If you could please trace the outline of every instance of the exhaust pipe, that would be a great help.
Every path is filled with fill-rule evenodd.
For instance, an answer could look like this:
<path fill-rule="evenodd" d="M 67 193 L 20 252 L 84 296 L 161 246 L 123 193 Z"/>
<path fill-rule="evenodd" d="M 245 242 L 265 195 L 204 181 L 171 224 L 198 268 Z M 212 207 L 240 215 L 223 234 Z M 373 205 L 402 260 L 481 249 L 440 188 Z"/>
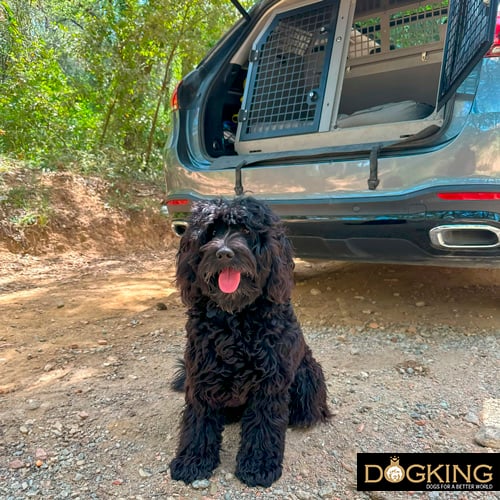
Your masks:
<path fill-rule="evenodd" d="M 178 237 L 182 237 L 185 232 L 187 228 L 188 224 L 186 221 L 174 221 L 171 226 L 173 231 Z"/>
<path fill-rule="evenodd" d="M 433 246 L 440 249 L 451 250 L 466 250 L 489 249 L 500 247 L 500 229 L 491 225 L 483 224 L 452 224 L 434 227 L 429 232 L 430 239 Z"/>

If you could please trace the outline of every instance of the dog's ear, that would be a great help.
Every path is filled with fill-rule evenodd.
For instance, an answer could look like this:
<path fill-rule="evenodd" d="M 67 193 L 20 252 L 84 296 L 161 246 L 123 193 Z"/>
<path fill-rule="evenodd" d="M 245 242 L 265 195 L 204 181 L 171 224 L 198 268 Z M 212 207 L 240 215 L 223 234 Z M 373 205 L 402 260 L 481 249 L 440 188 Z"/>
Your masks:
<path fill-rule="evenodd" d="M 177 255 L 176 280 L 184 304 L 189 307 L 194 305 L 196 298 L 200 296 L 201 292 L 197 283 L 197 270 L 201 259 L 200 248 L 206 241 L 206 226 L 212 217 L 211 210 L 213 210 L 213 205 L 208 202 L 199 202 L 193 205 L 192 211 L 185 231 L 181 238 Z"/>
<path fill-rule="evenodd" d="M 285 233 L 285 231 L 280 222 L 276 222 L 269 234 L 269 239 L 267 245 L 267 250 L 271 259 L 270 266 L 270 271 L 266 287 L 267 297 L 273 302 L 282 304 L 286 303 L 290 300 L 293 286 L 293 271 L 294 267 L 293 252 L 291 244 Z"/>
<path fill-rule="evenodd" d="M 294 266 L 292 245 L 286 234 L 285 228 L 278 215 L 274 213 L 268 205 L 251 197 L 243 197 L 239 203 L 246 208 L 248 218 L 247 223 L 254 233 L 260 234 L 259 242 L 255 250 L 259 256 L 260 272 L 268 276 L 263 288 L 264 295 L 272 302 L 280 304 L 286 303 L 290 300 L 293 287 L 293 272 Z"/>
<path fill-rule="evenodd" d="M 177 255 L 176 280 L 180 292 L 183 303 L 187 306 L 192 306 L 196 297 L 200 294 L 196 282 L 196 270 L 200 260 L 199 253 L 199 242 L 195 233 L 192 228 L 188 226 L 180 241 L 179 248 Z"/>

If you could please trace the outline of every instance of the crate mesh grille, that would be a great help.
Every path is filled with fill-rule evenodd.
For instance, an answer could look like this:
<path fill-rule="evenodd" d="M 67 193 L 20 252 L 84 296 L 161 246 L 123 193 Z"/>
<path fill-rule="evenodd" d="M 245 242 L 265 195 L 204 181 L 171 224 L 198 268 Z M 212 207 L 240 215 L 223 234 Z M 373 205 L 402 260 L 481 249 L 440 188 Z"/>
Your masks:
<path fill-rule="evenodd" d="M 350 38 L 349 53 L 349 58 L 351 59 L 359 57 L 373 55 L 381 52 L 381 21 L 380 17 L 374 17 L 369 19 L 356 21 L 353 24 Z"/>
<path fill-rule="evenodd" d="M 444 31 L 443 26 L 447 24 L 448 12 L 447 1 L 431 4 L 411 9 L 399 10 L 390 13 L 383 19 L 379 17 L 373 17 L 355 20 L 351 33 L 349 52 L 349 59 L 366 56 L 372 56 L 382 53 L 389 53 L 400 49 L 428 44 L 443 41 Z M 382 29 L 384 25 L 388 27 L 388 43 L 384 47 L 382 39 Z"/>
<path fill-rule="evenodd" d="M 322 3 L 321 5 L 307 10 L 301 9 L 277 16 L 262 40 L 259 44 L 252 82 L 246 106 L 247 112 L 240 138 L 256 138 L 260 136 L 279 135 L 302 133 L 317 129 L 322 102 L 322 85 L 325 65 L 330 39 L 334 31 L 332 27 L 332 3 Z"/>
<path fill-rule="evenodd" d="M 452 3 L 448 24 L 448 38 L 445 50 L 442 75 L 440 85 L 439 98 L 443 101 L 445 96 L 451 92 L 463 73 L 479 60 L 489 45 L 489 38 L 491 27 L 491 20 L 490 9 L 483 0 L 458 0 Z"/>
<path fill-rule="evenodd" d="M 439 4 L 432 5 L 391 14 L 389 24 L 389 30 L 391 43 L 390 50 L 396 50 L 411 47 L 417 45 L 423 45 L 441 41 L 442 28 L 441 27 L 447 23 L 448 13 L 448 8 Z"/>

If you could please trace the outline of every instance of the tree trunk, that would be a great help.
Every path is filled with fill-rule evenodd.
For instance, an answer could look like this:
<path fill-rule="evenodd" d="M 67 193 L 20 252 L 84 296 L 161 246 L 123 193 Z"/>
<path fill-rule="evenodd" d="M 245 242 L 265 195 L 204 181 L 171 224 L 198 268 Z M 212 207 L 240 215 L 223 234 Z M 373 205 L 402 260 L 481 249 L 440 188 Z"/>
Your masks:
<path fill-rule="evenodd" d="M 117 100 L 115 96 L 112 101 L 108 107 L 106 114 L 102 131 L 101 136 L 99 142 L 99 148 L 102 148 L 104 143 L 105 138 L 107 134 L 107 132 L 112 114 L 114 110 Z"/>
<path fill-rule="evenodd" d="M 154 114 L 152 120 L 150 132 L 148 138 L 147 148 L 146 148 L 144 161 L 146 165 L 148 164 L 151 156 L 156 128 L 158 120 L 159 112 L 163 98 L 165 94 L 166 89 L 170 79 L 171 65 L 174 58 L 177 47 L 178 46 L 174 46 L 170 52 L 166 64 L 162 82 Z"/>

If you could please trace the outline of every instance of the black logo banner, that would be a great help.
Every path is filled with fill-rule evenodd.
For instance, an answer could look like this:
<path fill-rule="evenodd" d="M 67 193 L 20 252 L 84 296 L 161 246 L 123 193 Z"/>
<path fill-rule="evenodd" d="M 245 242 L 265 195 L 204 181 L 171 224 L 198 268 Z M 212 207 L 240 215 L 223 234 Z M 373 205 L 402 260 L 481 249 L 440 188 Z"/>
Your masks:
<path fill-rule="evenodd" d="M 357 456 L 357 490 L 362 491 L 464 491 L 500 491 L 500 454 L 493 453 L 360 453 Z"/>

